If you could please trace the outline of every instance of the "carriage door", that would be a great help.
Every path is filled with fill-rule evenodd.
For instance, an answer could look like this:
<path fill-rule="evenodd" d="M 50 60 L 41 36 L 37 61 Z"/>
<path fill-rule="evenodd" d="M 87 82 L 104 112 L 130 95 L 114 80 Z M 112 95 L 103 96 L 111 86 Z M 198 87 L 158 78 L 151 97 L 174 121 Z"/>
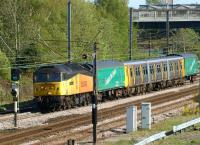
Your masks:
<path fill-rule="evenodd" d="M 179 73 L 178 60 L 176 60 L 174 64 L 175 76 L 175 78 L 179 78 Z"/>
<path fill-rule="evenodd" d="M 154 64 L 149 64 L 150 76 L 150 81 L 153 82 L 155 81 L 155 77 L 154 72 L 155 74 L 154 68 Z"/>
<path fill-rule="evenodd" d="M 157 63 L 156 66 L 156 75 L 157 81 L 161 81 L 162 79 L 161 65 L 161 63 Z"/>
<path fill-rule="evenodd" d="M 174 71 L 173 62 L 171 61 L 169 61 L 169 69 L 170 75 L 169 73 L 170 79 L 171 80 L 175 79 L 174 78 Z"/>
<path fill-rule="evenodd" d="M 163 80 L 167 80 L 168 78 L 168 73 L 167 66 L 167 62 L 163 62 Z"/>
<path fill-rule="evenodd" d="M 134 69 L 135 67 L 134 72 L 135 70 L 135 83 L 136 85 L 140 85 L 141 81 L 141 76 L 140 69 L 140 65 L 135 65 Z"/>
<path fill-rule="evenodd" d="M 143 79 L 145 80 L 143 80 L 146 85 L 148 82 L 148 75 L 147 68 L 147 64 L 143 64 L 142 66 L 143 70 Z"/>
<path fill-rule="evenodd" d="M 182 71 L 183 73 L 182 68 L 183 70 L 182 61 L 180 60 L 178 61 L 179 65 L 179 75 L 181 79 L 183 76 Z"/>

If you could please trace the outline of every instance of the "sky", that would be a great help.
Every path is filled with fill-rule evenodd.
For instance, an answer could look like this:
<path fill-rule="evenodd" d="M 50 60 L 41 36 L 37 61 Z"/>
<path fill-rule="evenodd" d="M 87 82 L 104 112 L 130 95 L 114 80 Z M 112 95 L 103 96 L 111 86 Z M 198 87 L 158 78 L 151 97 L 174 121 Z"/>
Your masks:
<path fill-rule="evenodd" d="M 140 4 L 141 5 L 144 5 L 146 1 L 147 0 L 129 0 L 129 7 L 138 8 Z M 174 0 L 174 4 L 200 4 L 200 0 Z"/>

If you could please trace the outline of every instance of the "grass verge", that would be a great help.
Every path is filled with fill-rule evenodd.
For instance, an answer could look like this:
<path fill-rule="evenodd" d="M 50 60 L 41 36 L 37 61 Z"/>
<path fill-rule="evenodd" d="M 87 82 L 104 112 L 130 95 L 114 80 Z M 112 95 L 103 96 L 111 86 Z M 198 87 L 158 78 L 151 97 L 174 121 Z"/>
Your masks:
<path fill-rule="evenodd" d="M 173 129 L 171 128 L 175 125 L 177 125 L 191 120 L 196 118 L 200 117 L 200 115 L 193 115 L 189 114 L 191 115 L 186 115 L 175 117 L 165 120 L 153 125 L 151 130 L 139 130 L 130 134 L 118 137 L 115 137 L 107 140 L 103 143 L 100 144 L 107 145 L 132 145 L 137 142 L 146 138 L 154 134 L 158 133 L 162 131 L 168 131 Z M 186 131 L 180 134 L 178 133 L 177 135 L 173 135 L 167 138 L 153 143 L 155 145 L 192 145 L 200 145 L 200 131 L 188 130 L 186 130 Z M 200 127 L 200 125 L 197 126 Z"/>

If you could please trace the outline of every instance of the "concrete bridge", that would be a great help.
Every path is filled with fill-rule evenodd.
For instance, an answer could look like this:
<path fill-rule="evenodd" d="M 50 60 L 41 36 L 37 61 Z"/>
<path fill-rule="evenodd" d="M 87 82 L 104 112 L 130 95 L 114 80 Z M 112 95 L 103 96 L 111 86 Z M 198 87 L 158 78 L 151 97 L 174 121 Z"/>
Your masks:
<path fill-rule="evenodd" d="M 165 29 L 166 27 L 167 13 L 169 13 L 169 20 L 170 28 L 198 28 L 199 30 L 200 26 L 200 5 L 194 4 L 192 5 L 142 5 L 138 8 L 140 9 L 133 9 L 133 23 L 139 26 L 139 28 L 148 29 Z"/>

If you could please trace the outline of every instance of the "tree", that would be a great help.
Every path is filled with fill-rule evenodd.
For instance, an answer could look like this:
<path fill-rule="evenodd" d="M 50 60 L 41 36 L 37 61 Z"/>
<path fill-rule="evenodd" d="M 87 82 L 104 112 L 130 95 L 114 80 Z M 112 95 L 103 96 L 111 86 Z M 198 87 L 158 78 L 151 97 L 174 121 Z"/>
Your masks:
<path fill-rule="evenodd" d="M 36 36 L 36 28 L 32 18 L 32 12 L 33 10 L 30 4 L 30 0 L 12 0 L 8 1 L 4 0 L 0 0 L 0 22 L 2 22 L 2 25 L 1 36 L 4 41 L 7 45 L 14 53 L 14 55 L 8 51 L 3 51 L 8 55 L 6 56 L 10 56 L 12 60 L 15 56 L 20 54 L 20 50 L 21 52 L 29 42 L 29 41 L 34 39 Z"/>
<path fill-rule="evenodd" d="M 182 53 L 198 51 L 196 52 L 200 53 L 200 42 L 199 44 L 200 37 L 194 30 L 190 29 L 180 29 L 175 35 L 172 39 L 174 40 L 174 45 L 175 45 L 178 52 L 181 53 L 182 51 Z"/>
<path fill-rule="evenodd" d="M 10 78 L 10 67 L 9 69 L 10 65 L 10 62 L 8 58 L 6 57 L 5 53 L 4 53 L 0 51 L 0 61 L 1 59 L 0 64 L 0 77 L 1 79 L 5 79 L 9 80 Z"/>
<path fill-rule="evenodd" d="M 104 19 L 105 24 L 104 31 L 105 32 L 103 36 L 104 38 L 105 33 L 109 33 L 107 34 L 111 37 L 107 39 L 108 43 L 107 48 L 108 49 L 106 53 L 110 56 L 115 59 L 118 59 L 123 60 L 128 58 L 128 53 L 127 55 L 128 49 L 128 23 L 129 25 L 128 20 L 129 20 L 128 15 L 128 11 L 127 0 L 101 0 L 99 6 L 100 7 L 101 15 Z M 111 25 L 108 28 L 107 24 Z M 113 52 L 111 53 L 107 53 L 108 52 Z M 112 30 L 112 32 L 110 31 L 108 30 Z"/>
<path fill-rule="evenodd" d="M 161 0 L 146 0 L 146 4 L 153 4 L 151 5 L 161 4 Z"/>

